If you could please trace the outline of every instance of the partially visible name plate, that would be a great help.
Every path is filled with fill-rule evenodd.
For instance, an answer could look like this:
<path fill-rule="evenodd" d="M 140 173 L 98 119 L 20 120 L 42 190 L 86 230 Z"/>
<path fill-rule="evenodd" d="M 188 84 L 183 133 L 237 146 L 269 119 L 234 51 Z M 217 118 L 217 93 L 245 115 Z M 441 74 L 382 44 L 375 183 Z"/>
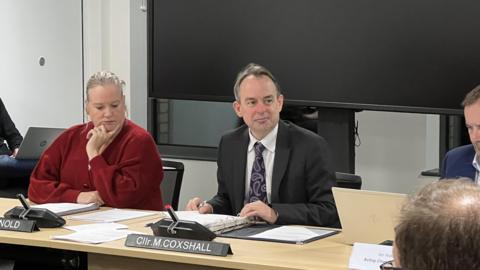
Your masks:
<path fill-rule="evenodd" d="M 39 230 L 34 220 L 14 219 L 4 218 L 0 218 L 0 230 L 16 231 L 25 232 L 30 232 L 37 231 Z"/>
<path fill-rule="evenodd" d="M 210 241 L 205 241 L 188 239 L 172 238 L 149 235 L 133 234 L 129 234 L 125 242 L 125 246 L 132 247 L 153 249 L 173 251 L 202 254 L 220 256 L 226 256 L 229 254 L 233 254 L 229 244 Z"/>

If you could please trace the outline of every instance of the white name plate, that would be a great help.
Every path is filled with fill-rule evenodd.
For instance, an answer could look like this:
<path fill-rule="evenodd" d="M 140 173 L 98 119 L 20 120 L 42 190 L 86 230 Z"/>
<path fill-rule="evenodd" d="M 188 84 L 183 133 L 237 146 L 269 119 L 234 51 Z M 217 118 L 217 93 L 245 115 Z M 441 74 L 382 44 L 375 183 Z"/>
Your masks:
<path fill-rule="evenodd" d="M 141 248 L 175 251 L 181 252 L 202 254 L 220 256 L 226 256 L 233 253 L 232 252 L 229 244 L 210 241 L 206 241 L 187 239 L 164 237 L 148 235 L 134 234 L 129 234 L 125 242 L 125 246 Z"/>
<path fill-rule="evenodd" d="M 381 264 L 387 261 L 393 260 L 393 251 L 392 246 L 381 245 L 360 243 L 354 243 L 352 253 L 350 257 L 349 264 L 349 269 L 361 270 L 378 269 Z"/>
<path fill-rule="evenodd" d="M 0 218 L 0 230 L 16 231 L 25 232 L 30 232 L 37 231 L 39 230 L 34 220 L 14 219 L 4 218 Z"/>

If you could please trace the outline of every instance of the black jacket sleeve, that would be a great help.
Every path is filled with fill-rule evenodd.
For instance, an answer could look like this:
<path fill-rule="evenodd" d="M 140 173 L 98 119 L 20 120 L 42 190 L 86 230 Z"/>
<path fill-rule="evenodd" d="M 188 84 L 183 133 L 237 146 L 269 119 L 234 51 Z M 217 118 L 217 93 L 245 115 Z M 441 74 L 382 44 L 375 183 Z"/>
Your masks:
<path fill-rule="evenodd" d="M 23 139 L 21 135 L 13 122 L 10 117 L 1 99 L 0 100 L 0 152 L 7 150 L 4 144 L 5 140 L 6 141 L 10 150 L 11 151 L 19 147 Z M 10 154 L 8 153 L 0 153 L 1 154 Z"/>

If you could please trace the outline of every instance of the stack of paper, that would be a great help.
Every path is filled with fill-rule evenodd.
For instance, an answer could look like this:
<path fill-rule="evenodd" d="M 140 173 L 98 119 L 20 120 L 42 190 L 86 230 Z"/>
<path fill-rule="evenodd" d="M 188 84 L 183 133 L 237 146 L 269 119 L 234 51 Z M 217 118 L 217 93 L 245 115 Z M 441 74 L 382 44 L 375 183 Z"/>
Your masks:
<path fill-rule="evenodd" d="M 252 224 L 252 222 L 249 218 L 243 217 L 234 216 L 218 214 L 200 214 L 196 211 L 176 211 L 177 215 L 180 220 L 185 220 L 198 222 L 212 231 L 216 233 L 221 233 L 241 228 L 248 226 Z"/>
<path fill-rule="evenodd" d="M 49 210 L 61 216 L 66 215 L 83 212 L 94 210 L 98 209 L 99 207 L 97 204 L 93 203 L 88 204 L 70 203 L 47 203 L 45 204 L 41 204 L 33 205 L 30 207 L 35 208 L 44 208 Z"/>
<path fill-rule="evenodd" d="M 52 239 L 60 240 L 64 240 L 84 243 L 97 244 L 105 242 L 117 240 L 125 237 L 129 234 L 139 234 L 139 232 L 128 230 L 126 230 L 127 226 L 122 224 L 114 223 L 98 223 L 94 224 L 89 224 L 74 226 L 68 226 L 64 228 L 75 231 L 74 233 L 66 235 L 60 235 L 52 236 Z"/>
<path fill-rule="evenodd" d="M 156 214 L 156 212 L 140 211 L 136 210 L 110 209 L 112 210 L 100 211 L 96 212 L 87 214 L 71 216 L 70 218 L 74 220 L 78 220 L 94 222 L 115 222 L 142 217 Z"/>

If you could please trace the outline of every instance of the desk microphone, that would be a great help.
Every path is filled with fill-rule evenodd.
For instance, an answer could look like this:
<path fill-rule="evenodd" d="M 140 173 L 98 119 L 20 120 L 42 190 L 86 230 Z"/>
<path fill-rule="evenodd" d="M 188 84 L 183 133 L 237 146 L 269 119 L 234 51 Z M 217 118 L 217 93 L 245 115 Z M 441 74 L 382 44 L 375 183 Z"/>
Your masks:
<path fill-rule="evenodd" d="M 171 237 L 189 239 L 209 241 L 213 240 L 217 236 L 212 231 L 198 223 L 194 221 L 182 220 L 179 219 L 171 205 L 165 205 L 165 208 L 169 215 L 171 220 L 167 219 L 162 219 L 154 224 L 149 224 L 155 236 Z"/>
<path fill-rule="evenodd" d="M 28 203 L 25 198 L 22 194 L 17 194 L 17 197 L 21 203 L 22 207 L 18 206 L 11 209 L 7 211 L 4 215 L 5 218 L 21 219 L 28 220 L 35 220 L 38 227 L 53 228 L 62 226 L 66 223 L 64 219 L 56 214 L 47 209 L 41 208 L 32 208 Z"/>
<path fill-rule="evenodd" d="M 174 210 L 171 206 L 172 205 L 167 204 L 166 206 L 165 204 L 165 208 L 173 221 L 174 222 L 178 222 L 179 220 L 179 219 Z"/>
<path fill-rule="evenodd" d="M 26 210 L 30 209 L 30 206 L 26 200 L 26 199 L 23 194 L 19 193 L 16 197 L 19 199 L 22 205 Z"/>
<path fill-rule="evenodd" d="M 15 196 L 20 200 L 20 201 L 24 209 L 24 211 L 23 211 L 19 214 L 19 218 L 27 220 L 28 219 L 27 216 L 31 209 L 30 206 L 23 195 L 23 194 L 20 193 Z"/>

